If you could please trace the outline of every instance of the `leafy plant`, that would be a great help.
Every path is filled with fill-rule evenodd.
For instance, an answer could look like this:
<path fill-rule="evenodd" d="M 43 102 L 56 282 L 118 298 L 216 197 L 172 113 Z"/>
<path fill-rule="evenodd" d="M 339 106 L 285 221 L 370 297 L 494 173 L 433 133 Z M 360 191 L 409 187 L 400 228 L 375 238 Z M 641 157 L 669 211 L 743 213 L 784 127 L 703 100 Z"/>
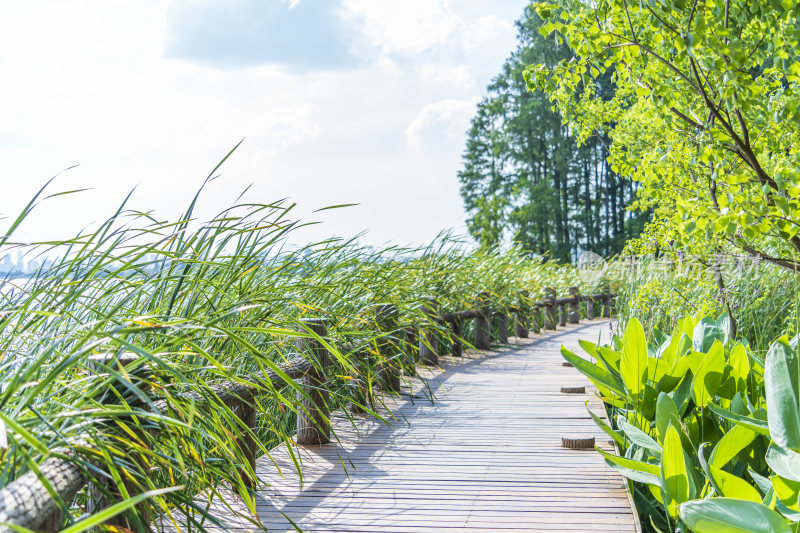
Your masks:
<path fill-rule="evenodd" d="M 701 533 L 723 531 L 796 531 L 800 516 L 797 497 L 800 490 L 800 404 L 798 341 L 796 336 L 791 342 L 784 336 L 773 343 L 764 360 L 752 353 L 747 345 L 730 337 L 728 318 L 690 317 L 681 318 L 670 336 L 655 329 L 648 343 L 642 325 L 634 318 L 630 320 L 621 339 L 615 336 L 613 347 L 581 342 L 589 358 L 582 358 L 562 347 L 562 355 L 593 382 L 615 416 L 613 428 L 593 414 L 595 421 L 619 444 L 624 454 L 619 456 L 602 452 L 608 464 L 630 479 L 654 530 L 690 528 Z"/>

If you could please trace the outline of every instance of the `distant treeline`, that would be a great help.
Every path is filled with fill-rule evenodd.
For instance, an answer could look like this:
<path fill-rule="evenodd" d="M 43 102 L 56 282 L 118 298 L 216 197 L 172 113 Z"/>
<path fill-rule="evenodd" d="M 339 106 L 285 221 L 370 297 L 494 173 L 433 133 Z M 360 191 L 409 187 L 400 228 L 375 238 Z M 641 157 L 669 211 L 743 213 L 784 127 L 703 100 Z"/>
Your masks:
<path fill-rule="evenodd" d="M 579 146 L 546 94 L 528 91 L 522 73 L 527 65 L 541 63 L 552 65 L 573 54 L 566 46 L 540 35 L 541 19 L 529 7 L 517 23 L 518 47 L 506 61 L 501 72 L 489 85 L 487 95 L 479 104 L 469 132 L 461 170 L 458 175 L 467 212 L 469 231 L 484 249 L 511 241 L 532 252 L 565 261 L 573 260 L 581 250 L 589 250 L 607 256 L 620 251 L 628 239 L 639 235 L 650 214 L 627 211 L 635 193 L 634 183 L 616 174 L 607 163 L 608 132 L 599 132 Z M 612 95 L 613 88 L 610 80 L 594 88 L 601 94 Z"/>

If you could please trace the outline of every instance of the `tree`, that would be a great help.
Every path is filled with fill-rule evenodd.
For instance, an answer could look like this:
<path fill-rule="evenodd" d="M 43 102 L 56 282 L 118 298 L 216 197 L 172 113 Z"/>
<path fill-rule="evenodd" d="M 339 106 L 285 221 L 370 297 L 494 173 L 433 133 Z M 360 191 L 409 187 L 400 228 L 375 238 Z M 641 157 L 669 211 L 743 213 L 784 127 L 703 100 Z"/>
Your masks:
<path fill-rule="evenodd" d="M 574 54 L 555 65 L 534 61 L 523 73 L 530 91 L 546 90 L 581 139 L 602 130 L 611 137 L 610 160 L 615 171 L 640 183 L 638 206 L 654 209 L 656 222 L 648 233 L 659 246 L 674 241 L 696 250 L 714 250 L 731 244 L 746 253 L 795 271 L 800 265 L 800 162 L 797 149 L 800 109 L 798 45 L 800 41 L 799 6 L 790 0 L 749 1 L 745 0 L 599 0 L 590 2 L 563 0 L 556 4 L 537 4 L 536 11 L 546 22 L 540 32 L 568 45 Z M 609 100 L 597 92 L 595 81 L 611 72 L 616 91 Z"/>
<path fill-rule="evenodd" d="M 567 47 L 546 39 L 538 32 L 544 23 L 530 6 L 517 23 L 519 45 L 504 64 L 501 72 L 488 87 L 488 94 L 479 104 L 470 129 L 459 178 L 462 196 L 469 214 L 468 229 L 484 249 L 510 240 L 532 252 L 567 261 L 583 248 L 607 255 L 620 251 L 628 238 L 638 235 L 647 216 L 626 211 L 635 194 L 631 184 L 615 175 L 606 161 L 606 134 L 589 136 L 582 147 L 544 92 L 529 92 L 522 73 L 531 62 L 543 62 L 551 66 L 572 55 Z M 610 83 L 599 89 L 609 93 Z"/>

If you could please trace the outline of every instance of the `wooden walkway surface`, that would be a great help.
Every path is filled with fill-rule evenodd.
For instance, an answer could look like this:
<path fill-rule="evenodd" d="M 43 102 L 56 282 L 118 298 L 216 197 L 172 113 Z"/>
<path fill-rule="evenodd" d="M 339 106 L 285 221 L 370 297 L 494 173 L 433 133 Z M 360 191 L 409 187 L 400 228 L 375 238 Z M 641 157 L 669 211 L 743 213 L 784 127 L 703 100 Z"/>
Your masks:
<path fill-rule="evenodd" d="M 396 418 L 391 426 L 373 418 L 334 417 L 333 426 L 338 441 L 328 445 L 300 447 L 299 454 L 303 464 L 302 483 L 284 447 L 274 450 L 271 458 L 261 457 L 256 468 L 263 485 L 256 503 L 261 524 L 271 532 L 425 532 L 466 530 L 470 532 L 571 531 L 638 532 L 637 522 L 622 477 L 607 466 L 595 450 L 567 450 L 560 447 L 562 434 L 594 436 L 601 448 L 612 451 L 609 440 L 589 418 L 584 404 L 587 400 L 594 413 L 603 414 L 599 399 L 589 394 L 561 394 L 560 387 L 588 385 L 588 381 L 573 368 L 563 366 L 559 350 L 562 343 L 579 354 L 578 339 L 609 340 L 608 320 L 595 320 L 526 339 L 512 339 L 513 347 L 492 352 L 470 352 L 465 359 L 442 358 L 442 368 L 429 371 L 429 385 L 437 400 L 432 404 L 420 382 L 404 385 L 405 395 L 386 402 Z M 219 506 L 216 511 L 227 520 L 227 531 L 263 531 Z"/>

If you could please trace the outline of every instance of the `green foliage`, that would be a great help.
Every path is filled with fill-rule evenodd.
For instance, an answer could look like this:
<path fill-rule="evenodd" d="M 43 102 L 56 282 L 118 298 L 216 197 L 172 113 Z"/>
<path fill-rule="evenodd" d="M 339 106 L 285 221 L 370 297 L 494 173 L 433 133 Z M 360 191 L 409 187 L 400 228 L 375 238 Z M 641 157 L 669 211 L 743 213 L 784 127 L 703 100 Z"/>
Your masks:
<path fill-rule="evenodd" d="M 540 61 L 530 65 L 523 74 L 531 90 L 546 90 L 571 126 L 584 138 L 602 130 L 611 138 L 610 161 L 616 172 L 639 183 L 639 207 L 653 209 L 657 224 L 652 233 L 662 247 L 675 242 L 697 253 L 727 244 L 791 270 L 797 270 L 800 247 L 800 130 L 800 55 L 797 48 L 800 42 L 800 4 L 788 1 L 751 2 L 746 0 L 662 1 L 601 0 L 597 2 L 565 1 L 537 4 L 536 10 L 546 22 L 540 31 L 567 45 L 575 54 L 554 66 Z M 596 81 L 611 73 L 615 94 L 610 100 L 596 90 Z"/>
<path fill-rule="evenodd" d="M 343 409 L 351 400 L 374 412 L 381 404 L 374 392 L 381 366 L 402 366 L 413 372 L 416 351 L 404 342 L 399 327 L 423 323 L 438 329 L 441 349 L 446 354 L 452 342 L 447 326 L 434 324 L 419 310 L 424 299 L 436 295 L 443 312 L 472 308 L 477 294 L 487 290 L 492 307 L 520 305 L 519 289 L 528 289 L 531 299 L 541 299 L 546 285 L 565 295 L 570 285 L 582 286 L 587 293 L 597 288 L 581 283 L 576 269 L 551 262 L 540 264 L 514 249 L 505 254 L 472 252 L 460 242 L 444 235 L 428 247 L 372 249 L 338 238 L 291 249 L 286 241 L 302 223 L 293 219 L 291 203 L 238 203 L 206 221 L 193 216 L 200 192 L 177 220 L 163 220 L 123 203 L 109 219 L 71 239 L 32 244 L 14 242 L 14 230 L 35 209 L 35 200 L 12 224 L 2 240 L 0 254 L 20 252 L 29 257 L 46 257 L 49 261 L 30 277 L 2 279 L 0 334 L 0 487 L 12 483 L 52 456 L 65 457 L 86 471 L 92 479 L 110 482 L 110 501 L 123 503 L 84 521 L 88 490 L 80 492 L 75 502 L 63 502 L 67 527 L 91 527 L 96 519 L 122 512 L 136 531 L 153 516 L 169 521 L 181 517 L 194 531 L 212 527 L 207 510 L 194 499 L 201 493 L 225 499 L 241 498 L 251 513 L 243 518 L 257 522 L 256 503 L 247 483 L 254 475 L 236 438 L 246 431 L 236 412 L 213 391 L 216 384 L 232 381 L 260 388 L 252 403 L 258 414 L 254 436 L 261 455 L 283 442 L 292 450 L 299 385 L 290 379 L 284 388 L 252 377 L 256 372 L 273 369 L 298 354 L 297 340 L 305 337 L 303 318 L 328 318 L 327 342 L 333 357 L 328 372 L 332 409 Z M 379 331 L 375 309 L 387 303 L 398 306 L 397 330 Z M 124 367 L 115 360 L 128 352 L 139 356 L 133 364 Z"/>
<path fill-rule="evenodd" d="M 621 457 L 602 452 L 608 464 L 633 481 L 638 500 L 647 501 L 648 521 L 661 531 L 690 529 L 699 532 L 736 531 L 795 531 L 800 518 L 800 420 L 798 416 L 800 362 L 797 339 L 781 338 L 773 342 L 765 359 L 758 358 L 747 345 L 728 336 L 729 319 L 687 316 L 679 320 L 670 336 L 654 330 L 649 343 L 639 322 L 632 318 L 616 348 L 582 343 L 590 358 L 584 359 L 562 348 L 563 356 L 593 382 L 616 418 L 615 429 L 593 416 L 603 430 L 615 437 L 623 453 Z"/>
<path fill-rule="evenodd" d="M 468 226 L 471 234 L 485 250 L 511 240 L 526 250 L 565 261 L 575 257 L 581 248 L 608 256 L 621 250 L 626 239 L 637 235 L 648 215 L 634 215 L 625 209 L 634 195 L 631 183 L 618 177 L 606 162 L 607 135 L 601 134 L 590 138 L 583 146 L 579 145 L 543 92 L 528 92 L 522 74 L 527 64 L 538 62 L 553 65 L 571 54 L 565 46 L 556 46 L 538 32 L 544 23 L 532 8 L 527 8 L 517 24 L 519 45 L 505 63 L 502 71 L 488 87 L 488 95 L 479 103 L 470 128 L 459 177 L 462 197 L 469 215 Z M 602 83 L 606 94 L 610 85 Z"/>

